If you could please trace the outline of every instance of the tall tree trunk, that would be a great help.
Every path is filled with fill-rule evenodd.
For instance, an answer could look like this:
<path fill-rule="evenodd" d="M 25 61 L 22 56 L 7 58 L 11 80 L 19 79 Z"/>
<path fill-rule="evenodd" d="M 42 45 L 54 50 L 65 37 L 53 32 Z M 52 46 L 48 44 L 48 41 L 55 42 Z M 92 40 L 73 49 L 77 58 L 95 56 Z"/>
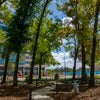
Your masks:
<path fill-rule="evenodd" d="M 35 62 L 35 58 L 37 49 L 37 45 L 40 31 L 40 29 L 44 15 L 46 9 L 48 4 L 50 1 L 51 0 L 46 0 L 46 2 L 43 9 L 40 19 L 37 29 L 37 31 L 35 41 L 33 52 L 32 57 L 31 67 L 30 70 L 29 83 L 30 84 L 32 84 L 33 74 L 34 66 Z"/>
<path fill-rule="evenodd" d="M 75 51 L 74 58 L 74 62 L 73 71 L 73 75 L 72 79 L 75 80 L 76 72 L 76 63 L 77 59 L 78 47 L 76 41 L 77 43 L 76 38 L 74 33 L 74 53 Z"/>
<path fill-rule="evenodd" d="M 15 67 L 14 72 L 13 82 L 13 86 L 17 86 L 17 80 L 18 68 L 19 62 L 20 52 L 17 52 L 16 59 Z"/>
<path fill-rule="evenodd" d="M 82 52 L 81 50 L 82 54 L 82 73 L 81 80 L 81 84 L 86 83 L 86 74 L 85 61 L 85 47 L 83 43 L 82 44 L 81 48 L 82 46 Z"/>
<path fill-rule="evenodd" d="M 6 57 L 4 70 L 2 83 L 6 83 L 6 80 L 7 70 L 9 58 L 9 53 L 7 51 Z"/>
<path fill-rule="evenodd" d="M 41 62 L 39 65 L 39 75 L 38 79 L 41 79 Z"/>
<path fill-rule="evenodd" d="M 75 34 L 74 32 L 74 47 L 75 45 L 74 49 L 75 53 L 74 60 L 73 73 L 72 81 L 75 80 L 76 76 L 76 64 L 78 54 L 77 56 L 78 52 L 79 45 L 78 47 L 76 41 L 77 43 L 76 39 Z M 77 19 L 77 22 L 75 26 L 76 31 L 78 31 L 79 27 L 79 23 Z M 76 5 L 75 3 L 76 11 L 76 20 L 77 18 L 77 7 L 78 1 L 76 0 Z"/>
<path fill-rule="evenodd" d="M 42 56 L 40 52 L 40 56 L 39 65 L 39 75 L 38 79 L 41 79 L 41 64 Z"/>
<path fill-rule="evenodd" d="M 38 79 L 41 79 L 41 68 L 43 56 L 46 54 L 46 50 L 45 52 L 41 52 L 40 54 L 39 67 L 39 75 Z"/>
<path fill-rule="evenodd" d="M 91 86 L 89 87 L 94 86 L 95 82 L 94 84 L 94 70 L 95 62 L 95 58 L 96 44 L 96 37 L 97 31 L 98 19 L 100 6 L 100 0 L 97 0 L 95 14 L 95 20 L 94 27 L 93 38 L 92 49 L 91 58 L 91 62 L 90 75 L 89 86 Z"/>
<path fill-rule="evenodd" d="M 77 56 L 77 52 L 75 52 L 74 62 L 73 71 L 73 78 L 71 79 L 75 80 L 76 76 L 75 78 L 76 74 L 76 66 Z"/>

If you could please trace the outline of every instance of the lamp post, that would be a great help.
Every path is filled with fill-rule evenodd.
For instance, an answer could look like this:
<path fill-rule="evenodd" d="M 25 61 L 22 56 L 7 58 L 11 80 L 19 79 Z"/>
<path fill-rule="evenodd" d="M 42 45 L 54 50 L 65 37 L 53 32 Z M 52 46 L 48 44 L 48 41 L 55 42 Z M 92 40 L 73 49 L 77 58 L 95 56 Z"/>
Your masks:
<path fill-rule="evenodd" d="M 32 100 L 32 84 L 30 84 L 29 87 L 29 100 Z"/>

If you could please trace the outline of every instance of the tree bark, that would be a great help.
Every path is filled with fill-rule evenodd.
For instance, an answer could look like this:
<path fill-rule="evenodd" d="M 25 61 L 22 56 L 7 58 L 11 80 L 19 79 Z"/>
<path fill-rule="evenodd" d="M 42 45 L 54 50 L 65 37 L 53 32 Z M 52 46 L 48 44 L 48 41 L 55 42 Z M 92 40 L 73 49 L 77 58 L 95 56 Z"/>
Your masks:
<path fill-rule="evenodd" d="M 41 62 L 39 65 L 39 75 L 38 79 L 41 79 Z"/>
<path fill-rule="evenodd" d="M 75 50 L 74 48 L 75 53 L 74 62 L 73 70 L 73 74 L 72 81 L 75 80 L 76 76 L 76 64 L 77 58 L 78 54 L 77 56 L 78 52 L 79 46 L 77 46 L 75 34 L 74 35 L 74 44 L 75 48 L 74 46 Z M 79 28 L 79 23 L 77 19 L 77 22 L 75 26 L 76 32 Z M 75 3 L 76 11 L 76 20 L 77 18 L 77 7 L 78 1 L 76 0 L 76 5 Z"/>
<path fill-rule="evenodd" d="M 74 33 L 74 47 L 75 45 L 74 50 L 75 53 L 74 58 L 74 62 L 73 71 L 73 75 L 72 79 L 75 80 L 76 76 L 76 64 L 78 51 L 78 47 L 76 43 L 76 38 Z"/>
<path fill-rule="evenodd" d="M 17 86 L 17 80 L 18 74 L 17 76 L 18 72 L 18 68 L 19 62 L 20 52 L 17 52 L 16 59 L 15 67 L 13 80 L 13 86 Z"/>
<path fill-rule="evenodd" d="M 45 52 L 41 52 L 40 54 L 39 67 L 39 75 L 38 79 L 41 79 L 41 68 L 43 56 L 46 54 L 46 50 Z"/>
<path fill-rule="evenodd" d="M 76 66 L 77 56 L 77 52 L 75 52 L 74 62 L 73 71 L 73 78 L 71 79 L 75 80 L 76 76 Z"/>
<path fill-rule="evenodd" d="M 38 79 L 41 79 L 41 70 L 42 58 L 42 54 L 40 52 L 40 56 L 39 65 L 39 74 Z"/>
<path fill-rule="evenodd" d="M 87 83 L 86 82 L 86 75 L 85 62 L 85 47 L 83 43 L 82 44 L 82 73 L 81 80 L 81 84 Z"/>
<path fill-rule="evenodd" d="M 44 15 L 46 9 L 48 4 L 50 1 L 51 0 L 46 0 L 46 2 L 43 9 L 40 19 L 37 29 L 37 31 L 35 41 L 33 52 L 32 57 L 31 67 L 30 70 L 29 83 L 30 84 L 32 84 L 33 74 L 34 67 L 35 63 L 35 58 L 37 49 L 37 45 L 40 31 L 40 29 Z"/>
<path fill-rule="evenodd" d="M 4 70 L 3 78 L 2 83 L 6 83 L 6 80 L 7 70 L 9 58 L 9 53 L 7 51 L 6 57 Z"/>
<path fill-rule="evenodd" d="M 96 37 L 97 31 L 98 19 L 100 6 L 100 0 L 97 0 L 95 14 L 95 18 L 94 29 L 93 36 L 92 49 L 91 58 L 91 62 L 90 73 L 89 86 L 91 87 L 95 85 L 94 78 L 94 70 L 95 62 L 95 58 L 96 44 Z"/>

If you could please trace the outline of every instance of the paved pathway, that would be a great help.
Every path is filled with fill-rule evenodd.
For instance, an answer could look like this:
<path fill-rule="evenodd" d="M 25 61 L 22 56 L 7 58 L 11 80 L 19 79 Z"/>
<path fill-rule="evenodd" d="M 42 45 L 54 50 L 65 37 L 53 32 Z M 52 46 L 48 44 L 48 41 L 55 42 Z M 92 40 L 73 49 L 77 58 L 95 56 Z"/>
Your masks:
<path fill-rule="evenodd" d="M 49 86 L 42 88 L 34 91 L 33 93 L 32 91 L 32 100 L 55 100 L 49 96 L 46 95 L 49 94 L 49 90 L 52 89 L 54 89 L 54 86 Z"/>

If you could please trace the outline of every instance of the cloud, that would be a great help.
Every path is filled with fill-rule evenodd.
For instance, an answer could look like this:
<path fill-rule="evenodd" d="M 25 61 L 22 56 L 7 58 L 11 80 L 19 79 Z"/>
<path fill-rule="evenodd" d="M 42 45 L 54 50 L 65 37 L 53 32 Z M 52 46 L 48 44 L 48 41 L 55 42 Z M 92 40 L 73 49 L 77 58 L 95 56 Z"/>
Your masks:
<path fill-rule="evenodd" d="M 64 26 L 68 26 L 73 27 L 72 23 L 70 22 L 72 22 L 72 18 L 70 17 L 64 17 L 61 22 L 62 22 L 63 27 Z"/>
<path fill-rule="evenodd" d="M 49 69 L 54 69 L 59 68 L 63 67 L 62 68 L 66 67 L 67 68 L 73 68 L 74 62 L 74 58 L 71 58 L 69 52 L 59 52 L 61 53 L 52 52 L 52 54 L 56 60 L 57 61 L 61 64 L 60 65 L 52 66 L 49 67 Z M 81 62 L 77 60 L 76 65 L 76 69 L 80 68 L 82 64 L 81 63 Z M 64 61 L 64 59 L 65 59 L 65 60 Z"/>

